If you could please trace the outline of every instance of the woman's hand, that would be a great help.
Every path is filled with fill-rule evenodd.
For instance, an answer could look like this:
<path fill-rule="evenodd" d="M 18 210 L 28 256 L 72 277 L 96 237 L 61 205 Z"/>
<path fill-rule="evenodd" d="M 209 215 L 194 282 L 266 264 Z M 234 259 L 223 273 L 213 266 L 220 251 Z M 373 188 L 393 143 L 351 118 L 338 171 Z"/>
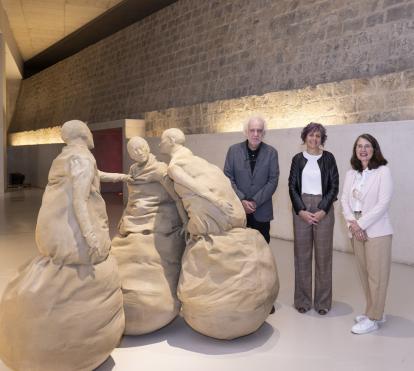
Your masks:
<path fill-rule="evenodd" d="M 298 214 L 306 223 L 311 224 L 317 224 L 318 222 L 315 217 L 315 214 L 314 214 L 310 212 L 305 210 L 301 210 Z"/>
<path fill-rule="evenodd" d="M 356 220 L 350 220 L 348 221 L 349 225 L 349 229 L 352 234 L 357 240 L 362 242 L 367 240 L 367 236 L 364 230 L 361 229 Z"/>
<path fill-rule="evenodd" d="M 321 210 L 317 211 L 317 212 L 313 214 L 314 218 L 317 222 L 317 223 L 323 219 L 326 215 L 326 212 L 324 210 Z"/>

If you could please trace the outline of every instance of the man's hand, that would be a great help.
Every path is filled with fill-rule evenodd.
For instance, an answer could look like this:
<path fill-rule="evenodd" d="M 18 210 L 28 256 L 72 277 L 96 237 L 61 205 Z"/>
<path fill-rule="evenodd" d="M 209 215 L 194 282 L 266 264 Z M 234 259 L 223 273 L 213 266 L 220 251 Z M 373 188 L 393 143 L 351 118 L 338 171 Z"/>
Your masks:
<path fill-rule="evenodd" d="M 253 201 L 243 200 L 241 201 L 244 209 L 246 213 L 247 214 L 251 214 L 255 212 L 256 210 L 256 203 Z"/>

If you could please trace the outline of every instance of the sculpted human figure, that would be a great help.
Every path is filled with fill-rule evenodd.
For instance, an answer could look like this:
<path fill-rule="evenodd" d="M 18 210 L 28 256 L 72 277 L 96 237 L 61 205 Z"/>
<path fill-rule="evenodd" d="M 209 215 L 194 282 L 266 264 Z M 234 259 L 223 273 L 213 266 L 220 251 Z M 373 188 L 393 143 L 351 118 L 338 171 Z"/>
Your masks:
<path fill-rule="evenodd" d="M 180 129 L 173 128 L 165 131 L 162 136 L 160 146 L 161 152 L 172 156 L 168 168 L 168 173 L 174 182 L 175 189 L 181 198 L 189 217 L 187 230 L 190 234 L 195 235 L 210 233 L 218 234 L 236 227 L 244 227 L 246 223 L 244 210 L 230 183 L 219 168 L 203 159 L 193 155 L 189 149 L 183 146 L 185 139 L 184 133 Z"/>
<path fill-rule="evenodd" d="M 261 326 L 267 317 L 277 296 L 279 286 L 276 265 L 272 254 L 266 242 L 260 233 L 253 229 L 245 228 L 246 218 L 242 205 L 231 185 L 230 181 L 218 167 L 193 154 L 188 148 L 184 147 L 185 137 L 181 130 L 173 128 L 166 130 L 161 136 L 160 151 L 172 157 L 168 169 L 168 174 L 173 181 L 175 190 L 182 200 L 189 219 L 186 228 L 191 237 L 188 241 L 182 260 L 182 268 L 178 288 L 178 296 L 182 303 L 181 313 L 188 324 L 197 331 L 209 336 L 222 339 L 230 339 L 245 335 L 255 331 Z"/>
<path fill-rule="evenodd" d="M 54 262 L 58 264 L 82 264 L 97 263 L 105 259 L 108 255 L 110 247 L 110 239 L 105 204 L 100 194 L 100 179 L 95 160 L 90 150 L 94 147 L 92 135 L 88 127 L 81 121 L 73 120 L 64 124 L 61 131 L 62 140 L 67 144 L 61 153 L 53 162 L 49 172 L 48 185 L 44 193 L 36 227 L 36 241 L 40 252 L 46 256 L 51 256 Z M 64 214 L 68 218 L 61 218 Z"/>
<path fill-rule="evenodd" d="M 61 132 L 62 139 L 66 144 L 52 164 L 38 217 L 36 229 L 36 241 L 40 254 L 20 270 L 18 274 L 7 286 L 0 304 L 0 356 L 7 365 L 16 370 L 92 370 L 105 360 L 119 343 L 124 327 L 124 317 L 119 277 L 115 260 L 109 256 L 110 242 L 105 204 L 100 194 L 100 182 L 95 160 L 90 151 L 93 146 L 92 134 L 85 123 L 75 120 L 64 123 Z"/>
<path fill-rule="evenodd" d="M 122 178 L 127 179 L 128 189 L 128 202 L 119 224 L 119 234 L 112 240 L 112 253 L 118 262 L 122 285 L 126 321 L 125 334 L 134 335 L 142 334 L 154 331 L 166 325 L 175 318 L 179 311 L 180 304 L 177 298 L 176 291 L 181 265 L 180 261 L 185 245 L 182 227 L 187 221 L 187 216 L 180 199 L 175 192 L 173 184 L 167 173 L 167 164 L 158 161 L 150 152 L 147 142 L 142 137 L 133 137 L 128 142 L 127 149 L 130 156 L 135 162 L 130 168 L 129 173 L 126 178 L 121 174 L 101 174 L 106 181 L 115 181 Z"/>

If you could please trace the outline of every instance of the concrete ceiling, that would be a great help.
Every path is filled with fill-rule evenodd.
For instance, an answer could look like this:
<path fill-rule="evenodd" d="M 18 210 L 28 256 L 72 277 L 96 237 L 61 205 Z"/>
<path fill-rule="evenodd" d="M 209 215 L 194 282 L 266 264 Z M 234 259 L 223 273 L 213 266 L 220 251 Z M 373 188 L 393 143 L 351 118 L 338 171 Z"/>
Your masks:
<path fill-rule="evenodd" d="M 38 54 L 97 17 L 124 0 L 0 0 L 6 12 L 10 25 L 12 31 L 22 56 L 25 61 Z"/>

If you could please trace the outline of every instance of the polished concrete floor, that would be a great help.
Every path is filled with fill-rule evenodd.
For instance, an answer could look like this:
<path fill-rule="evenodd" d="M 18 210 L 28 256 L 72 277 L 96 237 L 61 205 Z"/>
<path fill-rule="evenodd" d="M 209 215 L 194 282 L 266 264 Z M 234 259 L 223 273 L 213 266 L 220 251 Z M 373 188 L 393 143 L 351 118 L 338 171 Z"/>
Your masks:
<path fill-rule="evenodd" d="M 385 371 L 414 370 L 414 267 L 393 263 L 386 310 L 388 321 L 376 332 L 365 335 L 353 335 L 350 331 L 354 316 L 363 311 L 363 298 L 352 256 L 345 253 L 334 252 L 334 301 L 332 311 L 326 316 L 320 316 L 312 310 L 304 315 L 300 314 L 292 307 L 293 297 L 293 246 L 291 242 L 272 239 L 271 246 L 277 260 L 281 285 L 276 304 L 276 313 L 269 316 L 264 325 L 254 334 L 231 341 L 219 341 L 200 335 L 187 326 L 181 318 L 177 318 L 172 324 L 157 332 L 144 336 L 124 337 L 120 345 L 106 362 L 96 370 L 103 371 L 115 370 L 124 371 L 201 371 L 205 370 L 232 371 L 272 370 L 291 371 L 297 370 L 316 371 Z M 42 190 L 19 190 L 0 196 L 0 294 L 19 265 L 36 255 L 34 232 L 37 213 L 41 200 Z M 108 211 L 112 234 L 123 208 L 118 196 L 107 197 Z M 7 371 L 7 367 L 0 361 L 0 371 Z"/>

